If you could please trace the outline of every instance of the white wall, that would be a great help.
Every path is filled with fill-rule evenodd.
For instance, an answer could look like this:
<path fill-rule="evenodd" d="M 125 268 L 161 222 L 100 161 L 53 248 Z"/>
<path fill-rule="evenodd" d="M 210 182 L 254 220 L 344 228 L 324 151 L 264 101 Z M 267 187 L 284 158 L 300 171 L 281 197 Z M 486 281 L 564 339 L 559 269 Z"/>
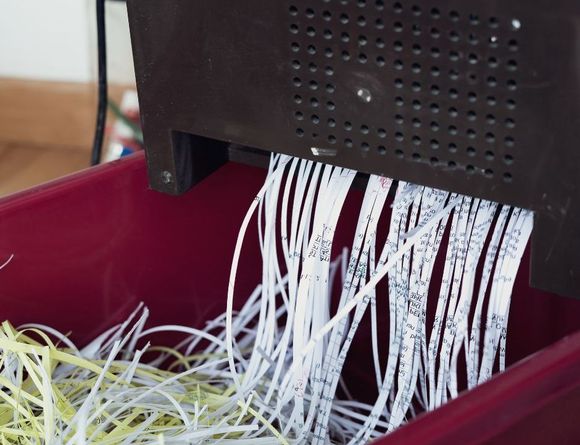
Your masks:
<path fill-rule="evenodd" d="M 82 82 L 94 81 L 96 75 L 96 62 L 95 9 L 94 0 L 0 0 L 0 77 L 11 77 L 31 79 Z M 107 2 L 107 18 L 109 70 L 109 75 L 111 83 L 133 83 L 134 77 L 127 18 L 125 5 L 121 2 Z"/>

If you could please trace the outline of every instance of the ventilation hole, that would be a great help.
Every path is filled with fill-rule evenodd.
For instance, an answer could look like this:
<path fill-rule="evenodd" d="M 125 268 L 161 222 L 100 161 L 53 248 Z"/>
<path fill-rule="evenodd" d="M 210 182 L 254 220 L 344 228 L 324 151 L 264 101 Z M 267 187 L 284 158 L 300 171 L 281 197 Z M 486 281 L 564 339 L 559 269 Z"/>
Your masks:
<path fill-rule="evenodd" d="M 509 60 L 507 63 L 507 69 L 511 71 L 516 71 L 518 66 L 517 62 L 514 60 Z"/>
<path fill-rule="evenodd" d="M 479 43 L 479 39 L 477 35 L 472 33 L 468 35 L 468 42 L 472 45 L 476 45 Z"/>
<path fill-rule="evenodd" d="M 328 101 L 326 105 L 327 109 L 331 111 L 334 111 L 336 107 L 336 106 L 333 101 Z"/>
<path fill-rule="evenodd" d="M 358 41 L 360 46 L 366 46 L 368 44 L 368 40 L 366 36 L 360 35 Z"/>
<path fill-rule="evenodd" d="M 358 0 L 358 2 L 357 2 L 359 7 L 362 8 L 366 6 L 366 0 Z"/>
<path fill-rule="evenodd" d="M 304 130 L 300 128 L 299 127 L 296 131 L 297 136 L 302 137 L 304 136 Z"/>
<path fill-rule="evenodd" d="M 504 182 L 509 183 L 511 183 L 513 179 L 511 173 L 504 173 L 503 178 Z"/>
<path fill-rule="evenodd" d="M 296 42 L 292 42 L 291 46 L 291 50 L 294 52 L 299 52 L 300 49 L 300 45 Z"/>
<path fill-rule="evenodd" d="M 384 21 L 381 19 L 376 19 L 375 22 L 375 27 L 378 29 L 384 29 L 385 25 L 384 26 Z"/>
<path fill-rule="evenodd" d="M 413 100 L 413 108 L 418 111 L 421 110 L 422 106 L 421 102 L 418 100 Z"/>
<path fill-rule="evenodd" d="M 457 62 L 461 58 L 461 54 L 457 51 L 453 50 L 449 52 L 449 59 L 453 62 Z"/>
<path fill-rule="evenodd" d="M 330 48 L 325 48 L 325 56 L 328 58 L 332 58 L 334 54 L 332 49 Z"/>
<path fill-rule="evenodd" d="M 344 127 L 346 131 L 351 131 L 353 127 L 351 122 L 347 121 L 344 123 Z"/>
<path fill-rule="evenodd" d="M 299 29 L 298 25 L 294 24 L 291 24 L 290 27 L 290 32 L 294 34 L 298 34 L 299 30 Z"/>
<path fill-rule="evenodd" d="M 402 51 L 403 47 L 403 45 L 401 41 L 395 41 L 393 45 L 394 50 L 398 52 Z"/>
<path fill-rule="evenodd" d="M 360 130 L 362 134 L 366 134 L 365 135 L 369 133 L 369 127 L 365 125 L 364 125 L 362 126 L 361 126 Z"/>
<path fill-rule="evenodd" d="M 403 158 L 404 157 L 404 153 L 403 150 L 399 149 L 398 149 L 396 150 L 395 151 L 395 156 L 399 158 Z"/>
<path fill-rule="evenodd" d="M 515 80 L 511 79 L 507 81 L 507 88 L 511 91 L 515 91 L 517 88 L 517 83 Z"/>
<path fill-rule="evenodd" d="M 439 113 L 440 109 L 439 105 L 435 103 L 432 103 L 430 106 L 430 108 L 431 112 L 435 114 Z"/>
<path fill-rule="evenodd" d="M 458 110 L 454 107 L 450 107 L 448 111 L 450 116 L 454 118 L 458 116 Z"/>
<path fill-rule="evenodd" d="M 315 55 L 317 51 L 316 52 L 316 47 L 313 45 L 309 45 L 307 48 L 307 52 L 311 55 Z"/>
<path fill-rule="evenodd" d="M 470 14 L 469 17 L 469 21 L 471 25 L 477 25 L 480 23 L 479 16 L 475 14 Z"/>
<path fill-rule="evenodd" d="M 348 43 L 350 40 L 350 34 L 346 32 L 343 32 L 341 35 L 341 41 Z"/>
<path fill-rule="evenodd" d="M 417 5 L 413 5 L 411 9 L 412 13 L 416 16 L 420 16 L 421 14 L 421 10 L 419 6 Z"/>
<path fill-rule="evenodd" d="M 412 50 L 415 55 L 420 55 L 422 51 L 422 49 L 420 45 L 419 44 L 415 44 L 412 46 Z"/>
<path fill-rule="evenodd" d="M 514 52 L 518 50 L 518 42 L 514 39 L 513 39 L 508 42 L 508 47 L 511 51 L 515 51 Z"/>
<path fill-rule="evenodd" d="M 375 3 L 376 8 L 379 10 L 383 10 L 384 8 L 384 0 L 377 0 Z"/>
<path fill-rule="evenodd" d="M 395 78 L 394 84 L 396 88 L 402 88 L 404 85 L 403 80 L 399 78 L 397 78 L 396 80 Z"/>
<path fill-rule="evenodd" d="M 421 159 L 421 155 L 418 153 L 413 153 L 412 156 L 412 160 L 415 161 L 420 161 Z"/>
<path fill-rule="evenodd" d="M 376 59 L 376 64 L 380 67 L 381 67 L 385 66 L 386 62 L 384 57 L 382 56 L 378 56 Z"/>
<path fill-rule="evenodd" d="M 367 142 L 363 142 L 361 145 L 361 149 L 364 151 L 368 151 L 370 150 L 370 146 Z"/>
<path fill-rule="evenodd" d="M 375 42 L 377 47 L 381 49 L 385 47 L 386 45 L 385 41 L 381 38 L 377 38 Z"/>
<path fill-rule="evenodd" d="M 487 134 L 486 132 L 485 138 L 486 142 L 491 143 L 495 143 L 495 135 L 493 133 L 489 132 Z"/>
<path fill-rule="evenodd" d="M 290 15 L 294 16 L 298 15 L 298 8 L 295 6 L 291 6 L 290 5 L 289 10 Z"/>
<path fill-rule="evenodd" d="M 509 147 L 513 147 L 515 145 L 515 141 L 513 137 L 509 136 L 507 136 L 504 140 L 505 145 Z"/>
<path fill-rule="evenodd" d="M 452 125 L 448 127 L 448 133 L 453 136 L 457 135 L 458 131 L 457 127 Z"/>
<path fill-rule="evenodd" d="M 514 110 L 516 108 L 516 104 L 515 100 L 511 99 L 508 99 L 506 102 L 506 107 L 510 110 Z"/>
<path fill-rule="evenodd" d="M 497 28 L 499 25 L 499 20 L 495 17 L 490 17 L 488 21 L 488 23 L 489 27 L 493 29 L 493 28 Z"/>
<path fill-rule="evenodd" d="M 497 99 L 493 96 L 488 96 L 487 98 L 487 102 L 489 106 L 495 106 L 497 103 Z"/>
<path fill-rule="evenodd" d="M 499 64 L 499 62 L 497 58 L 492 56 L 488 58 L 488 66 L 491 68 L 497 68 Z"/>
<path fill-rule="evenodd" d="M 421 126 L 421 120 L 418 118 L 414 118 L 412 121 L 413 126 L 416 128 L 420 128 Z"/>
<path fill-rule="evenodd" d="M 477 101 L 477 94 L 474 92 L 469 92 L 468 95 L 468 101 L 472 103 L 478 102 Z"/>
<path fill-rule="evenodd" d="M 437 122 L 433 121 L 432 123 L 431 121 L 430 127 L 433 132 L 435 132 L 439 131 L 440 126 L 439 125 Z"/>
<path fill-rule="evenodd" d="M 401 96 L 395 98 L 395 104 L 400 107 L 402 107 L 404 104 L 404 100 Z"/>
<path fill-rule="evenodd" d="M 403 5 L 399 2 L 397 2 L 393 5 L 393 9 L 395 13 L 401 13 L 403 9 L 402 6 Z"/>
<path fill-rule="evenodd" d="M 492 178 L 494 174 L 493 170 L 491 169 L 485 169 L 484 172 L 484 176 L 487 178 Z"/>
<path fill-rule="evenodd" d="M 310 81 L 309 84 L 309 88 L 312 90 L 317 90 L 318 88 L 318 83 L 315 81 Z"/>
<path fill-rule="evenodd" d="M 489 114 L 486 116 L 486 120 L 489 125 L 494 125 L 496 123 L 496 119 L 494 115 L 493 114 Z"/>
<path fill-rule="evenodd" d="M 477 135 L 476 131 L 473 129 L 468 129 L 467 132 L 467 137 L 470 139 L 475 139 Z"/>
<path fill-rule="evenodd" d="M 418 82 L 413 82 L 412 84 L 412 88 L 413 92 L 420 92 L 421 90 L 421 84 Z"/>
<path fill-rule="evenodd" d="M 430 147 L 435 150 L 437 150 L 439 147 L 439 141 L 436 139 L 432 139 L 430 142 Z"/>
<path fill-rule="evenodd" d="M 414 36 L 420 36 L 421 34 L 421 29 L 419 25 L 418 24 L 414 24 L 412 27 L 412 32 Z"/>
<path fill-rule="evenodd" d="M 485 152 L 485 156 L 486 160 L 491 161 L 493 161 L 495 159 L 495 155 L 493 151 L 489 151 L 489 150 Z"/>
<path fill-rule="evenodd" d="M 418 63 L 413 63 L 411 69 L 413 73 L 417 74 L 421 72 L 421 65 Z"/>
<path fill-rule="evenodd" d="M 387 151 L 385 146 L 382 146 L 382 145 L 378 147 L 377 150 L 380 155 L 385 155 Z"/>
<path fill-rule="evenodd" d="M 457 99 L 459 95 L 458 91 L 455 89 L 450 89 L 449 91 L 449 95 L 451 99 Z"/>
<path fill-rule="evenodd" d="M 297 104 L 301 104 L 303 102 L 303 98 L 299 95 L 295 95 L 294 98 L 295 103 Z"/>
<path fill-rule="evenodd" d="M 476 64 L 479 60 L 478 56 L 475 54 L 474 53 L 470 53 L 468 56 L 468 60 L 470 64 Z"/>
<path fill-rule="evenodd" d="M 487 79 L 487 85 L 490 87 L 496 87 L 497 85 L 497 79 L 494 77 L 493 76 L 489 76 Z"/>
<path fill-rule="evenodd" d="M 293 62 L 292 60 L 292 66 L 295 70 L 299 70 L 301 67 L 301 65 L 299 61 L 298 60 L 294 60 Z"/>
<path fill-rule="evenodd" d="M 312 115 L 311 118 L 312 123 L 316 125 L 319 124 L 320 120 L 319 116 L 317 115 Z"/>
<path fill-rule="evenodd" d="M 473 147 L 468 147 L 466 150 L 468 156 L 473 157 L 476 155 L 476 149 Z"/>
<path fill-rule="evenodd" d="M 353 141 L 350 139 L 345 139 L 344 143 L 347 148 L 352 148 L 353 146 Z"/>
<path fill-rule="evenodd" d="M 349 52 L 345 50 L 343 50 L 341 55 L 343 60 L 345 61 L 349 61 L 351 57 Z"/>
<path fill-rule="evenodd" d="M 397 114 L 395 117 L 395 122 L 400 125 L 402 125 L 404 123 L 404 119 L 402 115 Z"/>
<path fill-rule="evenodd" d="M 510 129 L 513 129 L 515 126 L 515 120 L 511 118 L 507 118 L 505 121 L 505 126 Z"/>
<path fill-rule="evenodd" d="M 333 84 L 328 84 L 327 83 L 326 88 L 327 93 L 332 94 L 335 92 L 336 88 Z"/>
<path fill-rule="evenodd" d="M 319 104 L 318 99 L 317 100 L 314 96 L 311 100 L 310 98 L 310 105 L 314 108 L 318 107 Z"/>
<path fill-rule="evenodd" d="M 466 165 L 465 169 L 467 174 L 474 174 L 475 172 L 475 167 L 472 165 Z"/>
<path fill-rule="evenodd" d="M 395 60 L 394 63 L 394 68 L 397 70 L 402 70 L 403 68 L 403 62 L 400 60 Z"/>
<path fill-rule="evenodd" d="M 431 37 L 435 39 L 437 39 L 439 38 L 441 34 L 438 28 L 431 28 L 430 33 Z"/>
<path fill-rule="evenodd" d="M 440 10 L 436 8 L 432 8 L 430 12 L 430 14 L 431 18 L 435 19 L 439 19 L 441 15 Z"/>
<path fill-rule="evenodd" d="M 381 128 L 377 130 L 377 135 L 378 133 L 379 138 L 386 138 L 387 133 L 385 132 L 387 131 Z"/>
<path fill-rule="evenodd" d="M 314 10 L 310 8 L 308 8 L 305 13 L 308 18 L 313 18 L 315 14 Z"/>
<path fill-rule="evenodd" d="M 504 163 L 508 165 L 509 165 L 513 164 L 514 160 L 513 156 L 508 154 L 506 154 L 503 159 Z"/>
<path fill-rule="evenodd" d="M 469 110 L 467 114 L 467 117 L 469 121 L 475 121 L 477 118 L 477 113 L 473 110 Z"/>
<path fill-rule="evenodd" d="M 309 37 L 315 37 L 316 33 L 316 32 L 315 28 L 311 27 L 308 27 L 306 32 Z"/>
<path fill-rule="evenodd" d="M 304 114 L 302 112 L 298 111 L 296 112 L 295 113 L 295 118 L 300 121 L 304 119 Z"/>
<path fill-rule="evenodd" d="M 314 73 L 314 72 L 318 71 L 316 70 L 318 69 L 316 64 L 314 63 L 310 63 L 309 66 L 309 70 Z"/>
<path fill-rule="evenodd" d="M 335 120 L 331 118 L 332 119 L 328 119 L 327 123 L 330 128 L 335 128 L 336 126 L 336 122 Z"/>
<path fill-rule="evenodd" d="M 435 47 L 431 48 L 431 56 L 434 58 L 439 58 L 441 53 L 440 49 Z"/>
<path fill-rule="evenodd" d="M 325 69 L 325 74 L 328 76 L 333 76 L 334 74 L 334 69 L 332 67 L 328 66 Z"/>
<path fill-rule="evenodd" d="M 396 132 L 395 134 L 395 138 L 398 142 L 402 142 L 404 141 L 404 137 L 403 133 L 399 132 Z"/>
<path fill-rule="evenodd" d="M 457 31 L 453 30 L 449 32 L 449 39 L 453 42 L 458 42 L 460 39 L 460 35 Z"/>
<path fill-rule="evenodd" d="M 357 20 L 357 24 L 362 27 L 366 26 L 367 24 L 366 18 L 363 16 L 359 16 Z"/>
<path fill-rule="evenodd" d="M 328 138 L 328 142 L 331 144 L 335 144 L 337 141 L 336 137 L 334 135 L 330 135 Z"/>
<path fill-rule="evenodd" d="M 295 87 L 300 87 L 302 86 L 302 82 L 300 78 L 296 77 L 294 78 L 293 79 L 293 83 Z"/>
<path fill-rule="evenodd" d="M 451 80 L 458 80 L 460 75 L 459 76 L 459 72 L 456 70 L 453 69 L 449 71 L 449 76 Z"/>
<path fill-rule="evenodd" d="M 349 16 L 347 14 L 343 13 L 344 14 L 341 14 L 339 19 L 342 24 L 348 24 L 349 22 Z"/>
<path fill-rule="evenodd" d="M 450 19 L 454 22 L 457 22 L 459 19 L 459 13 L 456 11 L 451 11 L 449 14 Z"/>
<path fill-rule="evenodd" d="M 358 59 L 359 63 L 364 64 L 366 64 L 368 59 L 366 55 L 367 54 L 362 53 L 360 55 L 359 53 Z"/>
<path fill-rule="evenodd" d="M 431 75 L 435 77 L 438 77 L 440 74 L 440 69 L 437 67 L 435 66 L 431 68 Z"/>
<path fill-rule="evenodd" d="M 449 161 L 447 164 L 450 169 L 455 169 L 457 166 L 456 162 L 454 161 Z"/>
<path fill-rule="evenodd" d="M 430 89 L 431 93 L 431 94 L 436 96 L 440 94 L 440 90 L 439 86 L 435 85 L 432 85 Z"/>
<path fill-rule="evenodd" d="M 318 133 L 314 133 L 316 132 L 312 133 L 312 137 L 313 139 L 317 139 L 318 137 Z"/>
<path fill-rule="evenodd" d="M 458 152 L 457 151 L 457 145 L 454 143 L 450 143 L 448 146 L 448 148 L 449 152 L 454 153 Z"/>

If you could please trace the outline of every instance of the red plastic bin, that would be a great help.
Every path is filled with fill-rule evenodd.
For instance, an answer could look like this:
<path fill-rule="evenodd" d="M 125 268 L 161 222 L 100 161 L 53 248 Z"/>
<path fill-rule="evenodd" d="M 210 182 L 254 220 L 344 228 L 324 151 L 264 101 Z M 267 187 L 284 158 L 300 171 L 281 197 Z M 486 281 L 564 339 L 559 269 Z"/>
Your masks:
<path fill-rule="evenodd" d="M 243 216 L 264 178 L 264 170 L 229 163 L 180 198 L 148 190 L 144 157 L 138 154 L 114 163 L 94 168 L 0 200 L 0 262 L 14 253 L 14 259 L 0 274 L 0 317 L 16 324 L 27 322 L 44 323 L 73 334 L 75 340 L 82 343 L 125 318 L 143 300 L 151 310 L 151 322 L 202 326 L 205 320 L 224 311 L 227 282 L 234 243 Z M 580 443 L 580 331 L 580 305 L 579 301 L 548 294 L 528 288 L 527 267 L 521 268 L 513 300 L 508 339 L 508 357 L 513 365 L 504 373 L 433 412 L 421 416 L 378 442 L 383 445 L 402 444 L 453 444 L 494 443 L 501 444 Z M 258 269 L 246 264 L 240 272 L 236 293 L 239 301 L 254 288 L 259 279 Z M 247 242 L 244 255 L 259 258 L 256 243 Z"/>

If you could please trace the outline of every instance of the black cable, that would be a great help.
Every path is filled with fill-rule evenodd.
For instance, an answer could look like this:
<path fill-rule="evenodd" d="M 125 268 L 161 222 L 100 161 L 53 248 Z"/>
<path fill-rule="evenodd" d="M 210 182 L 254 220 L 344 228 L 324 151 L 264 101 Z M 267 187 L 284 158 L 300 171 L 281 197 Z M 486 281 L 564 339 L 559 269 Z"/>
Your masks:
<path fill-rule="evenodd" d="M 96 0 L 97 35 L 98 53 L 98 102 L 96 124 L 92 150 L 91 165 L 96 165 L 100 163 L 106 123 L 108 103 L 107 66 L 105 16 L 105 0 Z"/>

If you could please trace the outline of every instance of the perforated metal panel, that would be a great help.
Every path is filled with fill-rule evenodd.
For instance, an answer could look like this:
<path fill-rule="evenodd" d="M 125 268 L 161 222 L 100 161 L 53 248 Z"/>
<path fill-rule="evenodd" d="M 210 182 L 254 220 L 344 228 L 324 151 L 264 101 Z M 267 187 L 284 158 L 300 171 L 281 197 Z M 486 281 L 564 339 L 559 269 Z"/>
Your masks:
<path fill-rule="evenodd" d="M 437 1 L 410 2 L 379 0 L 301 0 L 228 2 L 224 0 L 133 0 L 128 2 L 152 188 L 177 195 L 227 160 L 229 143 L 290 154 L 531 209 L 537 213 L 533 255 L 533 283 L 540 287 L 580 297 L 580 193 L 578 136 L 580 132 L 580 3 L 571 0 Z"/>

